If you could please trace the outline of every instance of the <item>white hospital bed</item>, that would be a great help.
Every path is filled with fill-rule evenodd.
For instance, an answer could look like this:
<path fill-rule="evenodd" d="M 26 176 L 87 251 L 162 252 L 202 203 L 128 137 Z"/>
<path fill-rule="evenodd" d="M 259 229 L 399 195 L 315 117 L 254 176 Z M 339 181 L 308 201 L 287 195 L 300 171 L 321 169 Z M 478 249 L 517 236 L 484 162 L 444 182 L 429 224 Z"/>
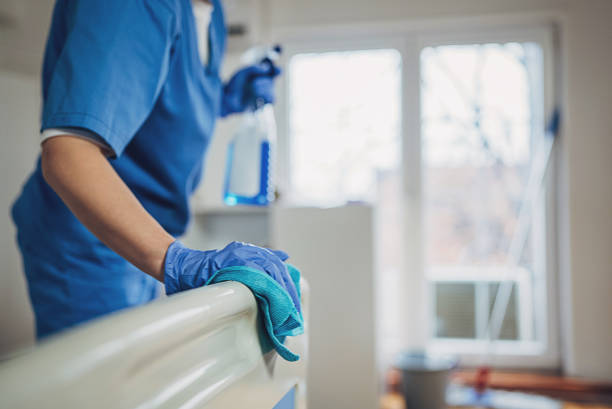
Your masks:
<path fill-rule="evenodd" d="M 299 362 L 288 363 L 273 352 L 263 355 L 258 341 L 256 301 L 250 291 L 240 283 L 226 282 L 182 293 L 141 307 L 111 315 L 52 338 L 17 357 L 0 364 L 0 408 L 127 408 L 133 409 L 182 408 L 218 408 L 305 409 L 305 387 L 307 344 L 307 335 L 287 339 L 289 348 L 302 356 Z M 303 284 L 303 311 L 307 312 L 307 290 Z"/>

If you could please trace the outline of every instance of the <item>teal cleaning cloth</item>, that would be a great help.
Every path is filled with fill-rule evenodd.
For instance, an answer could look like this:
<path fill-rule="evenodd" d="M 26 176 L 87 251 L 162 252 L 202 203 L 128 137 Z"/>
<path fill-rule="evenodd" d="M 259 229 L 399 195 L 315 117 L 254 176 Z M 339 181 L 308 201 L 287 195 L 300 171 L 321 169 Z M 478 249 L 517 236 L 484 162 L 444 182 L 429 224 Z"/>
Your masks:
<path fill-rule="evenodd" d="M 303 317 L 297 309 L 289 295 L 277 282 L 264 272 L 248 267 L 237 266 L 220 269 L 207 281 L 205 285 L 226 281 L 234 281 L 242 283 L 250 289 L 256 298 L 261 319 L 265 330 L 261 339 L 264 352 L 269 352 L 273 347 L 279 355 L 288 361 L 297 361 L 300 356 L 290 351 L 284 344 L 285 337 L 298 335 L 304 332 Z M 300 272 L 294 267 L 287 264 L 288 270 L 300 297 Z"/>

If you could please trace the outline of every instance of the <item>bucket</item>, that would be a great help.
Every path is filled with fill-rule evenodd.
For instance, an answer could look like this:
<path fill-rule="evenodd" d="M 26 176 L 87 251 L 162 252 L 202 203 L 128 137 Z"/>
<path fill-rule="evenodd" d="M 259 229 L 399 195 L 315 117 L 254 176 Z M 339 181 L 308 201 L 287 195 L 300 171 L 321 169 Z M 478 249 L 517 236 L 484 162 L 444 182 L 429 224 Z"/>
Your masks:
<path fill-rule="evenodd" d="M 394 366 L 402 374 L 401 385 L 401 390 L 406 402 L 407 409 L 446 409 L 446 391 L 448 384 L 451 371 L 457 366 L 457 359 L 447 356 L 432 355 L 422 352 L 404 352 L 399 355 Z"/>

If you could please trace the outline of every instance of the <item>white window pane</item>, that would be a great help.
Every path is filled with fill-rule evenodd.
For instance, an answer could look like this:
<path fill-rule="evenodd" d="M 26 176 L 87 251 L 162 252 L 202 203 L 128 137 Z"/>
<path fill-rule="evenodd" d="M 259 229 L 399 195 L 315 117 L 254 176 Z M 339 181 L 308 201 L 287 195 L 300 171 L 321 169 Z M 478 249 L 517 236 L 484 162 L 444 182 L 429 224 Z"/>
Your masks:
<path fill-rule="evenodd" d="M 353 201 L 364 201 L 373 199 L 377 171 L 397 167 L 400 157 L 401 59 L 397 50 L 361 50 L 357 51 L 298 54 L 291 59 L 289 66 L 289 101 L 291 198 L 296 202 L 329 205 Z"/>
<path fill-rule="evenodd" d="M 476 338 L 476 332 L 475 311 L 476 293 L 474 283 L 437 283 L 435 286 L 435 306 L 436 310 L 435 331 L 436 337 L 443 338 Z"/>
<path fill-rule="evenodd" d="M 438 325 L 434 332 L 437 337 L 462 336 L 475 332 L 475 337 L 484 337 L 498 285 L 495 280 L 507 278 L 509 258 L 508 251 L 519 221 L 518 217 L 530 172 L 536 140 L 542 136 L 542 81 L 534 81 L 542 76 L 542 54 L 539 46 L 531 43 L 508 43 L 441 46 L 424 48 L 421 55 L 421 124 L 425 234 L 425 268 L 430 280 L 436 283 L 435 319 Z M 513 288 L 499 338 L 512 340 L 529 338 L 533 332 L 518 329 L 533 327 L 533 322 L 519 323 L 533 319 L 534 313 L 518 306 L 531 304 L 535 259 L 533 239 L 529 237 L 518 265 L 510 268 L 531 276 L 521 281 L 521 292 Z M 482 287 L 476 298 L 453 296 L 447 299 L 439 299 L 444 294 L 458 294 L 462 287 L 445 283 L 456 279 Z M 466 311 L 474 307 L 474 320 L 464 320 L 465 327 L 449 326 L 451 315 L 457 311 Z M 534 305 L 544 305 L 544 300 L 535 300 Z M 544 220 L 531 220 L 532 225 Z M 543 252 L 538 252 L 537 257 L 544 257 Z"/>
<path fill-rule="evenodd" d="M 422 76 L 422 131 L 426 228 L 426 260 L 435 265 L 478 264 L 499 264 L 505 262 L 507 249 L 516 225 L 518 212 L 529 170 L 532 141 L 532 101 L 523 44 L 488 44 L 484 45 L 444 46 L 424 49 L 421 56 Z"/>

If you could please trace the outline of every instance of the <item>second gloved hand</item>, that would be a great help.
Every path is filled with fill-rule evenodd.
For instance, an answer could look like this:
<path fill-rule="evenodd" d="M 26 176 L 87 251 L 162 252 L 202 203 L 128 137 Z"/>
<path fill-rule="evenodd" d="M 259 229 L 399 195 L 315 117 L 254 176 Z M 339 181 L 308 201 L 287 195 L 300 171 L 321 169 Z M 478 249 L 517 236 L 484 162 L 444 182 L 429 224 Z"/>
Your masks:
<path fill-rule="evenodd" d="M 260 63 L 243 68 L 236 72 L 223 88 L 223 92 L 221 108 L 221 116 L 224 117 L 231 114 L 243 112 L 248 109 L 254 110 L 259 104 L 274 103 L 274 83 L 275 79 L 281 72 L 279 68 L 269 59 L 265 59 Z"/>
<path fill-rule="evenodd" d="M 181 291 L 203 286 L 218 271 L 224 268 L 242 266 L 254 268 L 267 274 L 277 282 L 290 296 L 299 312 L 300 305 L 297 291 L 284 263 L 288 257 L 284 252 L 262 248 L 251 244 L 236 242 L 231 243 L 221 250 L 200 251 L 187 248 L 180 241 L 175 241 L 169 247 L 167 251 L 164 265 L 165 269 L 164 281 L 168 295 Z"/>

